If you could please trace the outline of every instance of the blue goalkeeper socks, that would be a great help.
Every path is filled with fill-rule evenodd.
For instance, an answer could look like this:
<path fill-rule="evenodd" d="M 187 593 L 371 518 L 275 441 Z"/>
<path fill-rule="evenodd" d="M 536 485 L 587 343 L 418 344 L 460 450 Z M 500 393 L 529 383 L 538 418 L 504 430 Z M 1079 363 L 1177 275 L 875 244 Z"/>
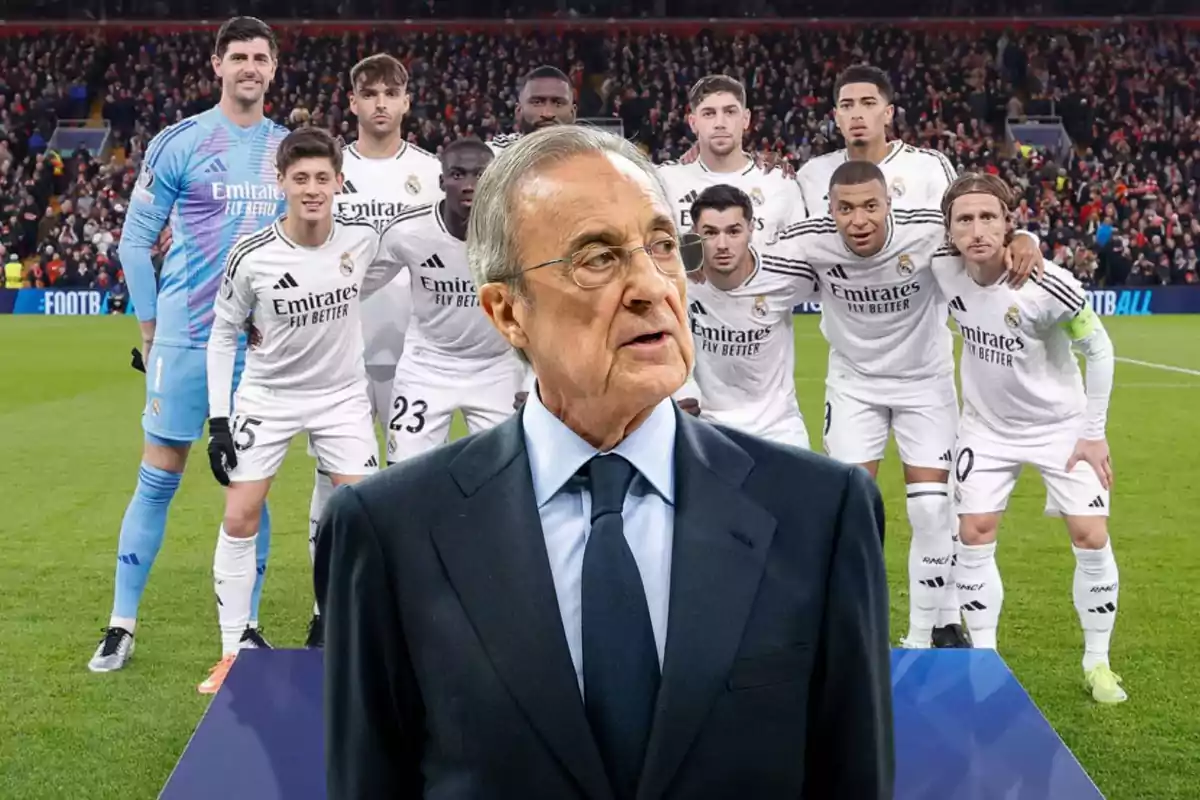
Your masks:
<path fill-rule="evenodd" d="M 271 523 L 268 506 L 264 503 L 260 520 L 260 524 L 256 541 L 256 576 L 251 599 L 250 623 L 251 627 L 257 627 L 259 616 L 259 610 L 270 545 Z"/>
<path fill-rule="evenodd" d="M 140 466 L 137 487 L 124 515 L 119 539 L 113 610 L 110 625 L 132 629 L 151 568 L 163 542 L 169 506 L 180 484 L 181 475 L 156 468 L 143 462 Z"/>

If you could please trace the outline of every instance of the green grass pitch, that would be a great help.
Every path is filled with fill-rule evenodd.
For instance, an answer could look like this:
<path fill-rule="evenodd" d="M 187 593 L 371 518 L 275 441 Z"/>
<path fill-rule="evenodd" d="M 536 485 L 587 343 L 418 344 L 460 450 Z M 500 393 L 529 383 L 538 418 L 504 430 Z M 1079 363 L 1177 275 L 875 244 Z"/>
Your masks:
<path fill-rule="evenodd" d="M 126 671 L 94 676 L 85 669 L 110 609 L 117 533 L 140 460 L 143 380 L 128 367 L 128 350 L 138 339 L 132 318 L 0 317 L 0 766 L 0 798 L 155 798 L 208 703 L 194 689 L 220 654 L 210 573 L 223 496 L 198 451 L 171 510 L 168 534 L 142 605 L 137 654 Z M 1109 800 L 1193 800 L 1200 795 L 1200 672 L 1195 671 L 1200 653 L 1200 512 L 1195 498 L 1200 487 L 1200 375 L 1120 362 L 1110 418 L 1110 441 L 1117 473 L 1112 528 L 1123 588 L 1112 656 L 1132 699 L 1120 707 L 1096 707 L 1081 688 L 1081 635 L 1071 599 L 1073 559 L 1062 523 L 1041 516 L 1043 491 L 1035 474 L 1023 475 L 1002 530 L 999 554 L 1007 594 L 1000 641 L 1004 657 Z M 298 442 L 271 494 L 275 538 L 261 619 L 269 639 L 281 646 L 301 646 L 312 603 L 306 536 L 312 466 Z M 1120 357 L 1200 371 L 1200 317 L 1144 317 L 1107 320 Z M 892 641 L 907 627 L 905 567 L 908 538 L 901 478 L 893 450 L 879 478 L 888 507 L 888 562 L 893 594 Z M 796 374 L 801 404 L 815 437 L 819 433 L 826 351 L 815 317 L 798 317 Z"/>

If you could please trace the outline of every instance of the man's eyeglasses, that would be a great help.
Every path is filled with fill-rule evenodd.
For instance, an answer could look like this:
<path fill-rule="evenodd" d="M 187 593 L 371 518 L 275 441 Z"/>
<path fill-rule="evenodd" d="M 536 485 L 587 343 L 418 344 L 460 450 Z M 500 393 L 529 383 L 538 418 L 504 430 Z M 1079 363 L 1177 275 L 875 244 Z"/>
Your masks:
<path fill-rule="evenodd" d="M 627 247 L 599 244 L 590 245 L 566 257 L 543 262 L 522 270 L 523 273 L 558 264 L 567 264 L 569 273 L 576 284 L 585 289 L 599 288 L 610 283 L 619 275 L 625 274 L 629 269 L 633 256 L 640 251 L 646 252 L 660 273 L 668 277 L 674 277 L 699 270 L 703 263 L 702 237 L 694 233 L 687 233 L 678 238 L 663 234 L 657 236 L 647 244 L 636 247 Z"/>

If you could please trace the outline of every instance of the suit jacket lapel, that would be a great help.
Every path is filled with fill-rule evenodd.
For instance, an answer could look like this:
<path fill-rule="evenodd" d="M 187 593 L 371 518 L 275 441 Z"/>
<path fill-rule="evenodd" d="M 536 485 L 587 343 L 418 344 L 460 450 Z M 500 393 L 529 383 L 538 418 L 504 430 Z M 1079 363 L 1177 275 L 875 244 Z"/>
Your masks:
<path fill-rule="evenodd" d="M 595 799 L 612 797 L 600 756 L 591 735 L 566 640 L 534 495 L 520 413 L 491 431 L 475 438 L 450 465 L 451 473 L 464 495 L 463 506 L 434 530 L 433 539 L 450 580 L 495 669 L 546 744 L 579 783 L 584 794 Z"/>
<path fill-rule="evenodd" d="M 667 639 L 660 691 L 638 798 L 660 798 L 664 794 L 718 693 L 722 691 L 741 640 L 743 630 L 758 588 L 775 529 L 775 518 L 739 489 L 755 463 L 747 453 L 715 429 L 680 414 L 676 444 L 676 500 Z"/>

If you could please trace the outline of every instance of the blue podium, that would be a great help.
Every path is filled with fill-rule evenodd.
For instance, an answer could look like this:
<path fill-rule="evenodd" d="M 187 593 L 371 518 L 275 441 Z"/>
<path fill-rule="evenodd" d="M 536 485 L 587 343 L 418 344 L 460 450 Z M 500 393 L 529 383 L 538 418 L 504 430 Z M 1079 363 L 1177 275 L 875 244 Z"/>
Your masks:
<path fill-rule="evenodd" d="M 1104 800 L 1099 792 L 996 652 L 982 650 L 895 650 L 891 655 L 897 755 L 896 799 L 904 800 Z M 300 650 L 244 650 L 207 711 L 159 797 L 164 800 L 321 800 L 326 797 L 324 782 L 320 652 Z"/>

